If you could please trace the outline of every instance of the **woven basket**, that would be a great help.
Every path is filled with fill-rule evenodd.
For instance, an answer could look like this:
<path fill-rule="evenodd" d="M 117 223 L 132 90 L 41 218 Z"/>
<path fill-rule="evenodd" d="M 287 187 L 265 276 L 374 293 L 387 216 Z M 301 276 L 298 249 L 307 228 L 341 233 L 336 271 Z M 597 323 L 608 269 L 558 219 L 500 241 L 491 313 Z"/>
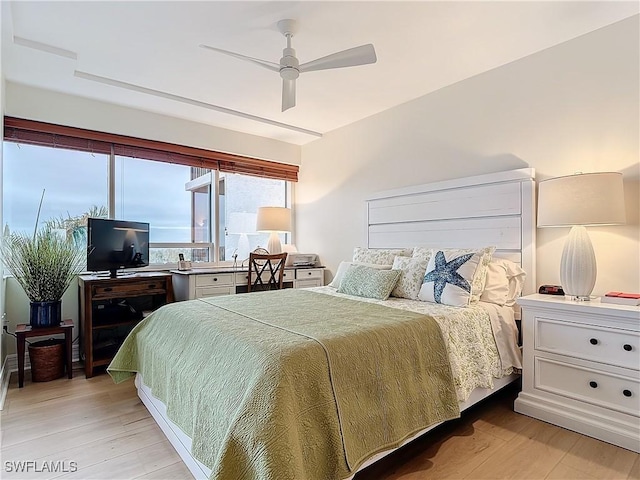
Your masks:
<path fill-rule="evenodd" d="M 29 355 L 31 366 L 31 378 L 33 382 L 44 382 L 53 380 L 64 376 L 64 341 L 57 339 L 50 339 L 48 340 L 35 342 L 29 345 Z"/>

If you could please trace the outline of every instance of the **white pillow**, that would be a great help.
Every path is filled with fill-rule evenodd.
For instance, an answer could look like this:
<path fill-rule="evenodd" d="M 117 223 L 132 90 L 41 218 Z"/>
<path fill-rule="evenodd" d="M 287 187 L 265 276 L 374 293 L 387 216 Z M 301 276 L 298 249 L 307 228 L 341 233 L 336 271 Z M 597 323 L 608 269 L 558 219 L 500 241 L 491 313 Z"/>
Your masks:
<path fill-rule="evenodd" d="M 489 264 L 487 270 L 485 287 L 480 297 L 480 301 L 502 305 L 512 306 L 516 304 L 516 299 L 520 296 L 526 276 L 526 272 L 517 264 L 507 259 L 493 258 Z"/>
<path fill-rule="evenodd" d="M 418 258 L 396 256 L 392 268 L 394 270 L 400 270 L 401 274 L 398 282 L 392 292 L 391 296 L 416 300 L 418 296 L 426 270 L 428 261 Z"/>
<path fill-rule="evenodd" d="M 339 288 L 343 277 L 346 272 L 351 265 L 362 265 L 370 267 L 375 269 L 382 270 L 389 270 L 392 268 L 392 264 L 386 265 L 382 265 L 365 263 L 353 262 L 348 262 L 343 261 L 339 265 L 335 275 L 331 282 L 327 285 L 334 288 Z"/>
<path fill-rule="evenodd" d="M 375 264 L 389 265 L 393 264 L 394 258 L 397 256 L 404 256 L 411 257 L 413 249 L 409 248 L 403 249 L 372 249 L 360 247 L 355 247 L 352 262 Z"/>
<path fill-rule="evenodd" d="M 486 269 L 496 247 L 487 247 L 482 249 L 433 249 L 418 297 L 419 300 L 457 306 L 465 306 L 478 301 L 483 290 L 486 280 Z"/>

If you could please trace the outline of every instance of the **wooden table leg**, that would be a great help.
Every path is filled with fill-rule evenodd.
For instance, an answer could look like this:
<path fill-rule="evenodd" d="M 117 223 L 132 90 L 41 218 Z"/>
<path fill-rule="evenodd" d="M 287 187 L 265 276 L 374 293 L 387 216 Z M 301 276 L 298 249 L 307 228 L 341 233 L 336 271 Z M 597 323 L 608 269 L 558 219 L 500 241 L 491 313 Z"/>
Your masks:
<path fill-rule="evenodd" d="M 17 350 L 18 362 L 19 388 L 22 388 L 24 385 L 24 365 L 25 361 L 24 357 L 25 353 L 25 336 L 18 333 L 17 338 Z"/>
<path fill-rule="evenodd" d="M 66 365 L 68 377 L 70 379 L 72 379 L 72 328 L 65 328 L 66 354 Z"/>

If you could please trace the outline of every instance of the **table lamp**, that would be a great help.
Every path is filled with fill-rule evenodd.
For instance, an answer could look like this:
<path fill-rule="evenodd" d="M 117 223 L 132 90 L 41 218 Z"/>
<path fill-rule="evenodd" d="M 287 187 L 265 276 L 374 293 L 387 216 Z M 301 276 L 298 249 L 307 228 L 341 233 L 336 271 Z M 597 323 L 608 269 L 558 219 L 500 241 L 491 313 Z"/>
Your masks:
<path fill-rule="evenodd" d="M 278 232 L 291 232 L 291 209 L 283 207 L 259 207 L 257 214 L 256 231 L 270 232 L 267 249 L 271 254 L 283 252 Z"/>
<path fill-rule="evenodd" d="M 256 222 L 257 215 L 255 213 L 239 212 L 231 212 L 228 217 L 227 230 L 228 234 L 239 234 L 237 249 L 238 256 L 242 259 L 247 258 L 249 255 L 250 249 L 249 234 L 255 234 Z"/>
<path fill-rule="evenodd" d="M 607 225 L 624 224 L 626 220 L 622 174 L 618 172 L 603 172 L 601 173 L 578 174 L 550 179 L 539 183 L 538 200 L 538 227 L 558 227 L 571 226 L 571 230 L 565 244 L 562 255 L 560 271 L 561 283 L 565 294 L 576 300 L 588 301 L 595 284 L 597 272 L 596 260 L 593 247 L 585 226 L 592 225 Z"/>

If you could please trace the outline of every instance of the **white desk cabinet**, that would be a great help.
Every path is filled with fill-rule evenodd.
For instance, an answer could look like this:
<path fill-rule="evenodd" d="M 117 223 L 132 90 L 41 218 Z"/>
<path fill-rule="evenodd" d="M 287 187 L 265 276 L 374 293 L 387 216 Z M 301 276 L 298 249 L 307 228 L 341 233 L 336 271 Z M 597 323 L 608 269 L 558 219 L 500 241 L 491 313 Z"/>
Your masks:
<path fill-rule="evenodd" d="M 206 297 L 243 293 L 247 291 L 248 273 L 245 269 L 240 271 L 227 268 L 211 268 L 207 269 L 197 269 L 182 271 L 173 270 L 173 288 L 176 301 L 180 301 Z M 284 285 L 288 288 L 306 288 L 324 285 L 324 266 L 314 268 L 286 268 L 284 272 Z"/>
<path fill-rule="evenodd" d="M 518 300 L 523 309 L 523 353 L 524 357 L 522 390 L 515 402 L 516 411 L 640 453 L 640 308 L 602 303 L 598 300 L 589 302 L 577 302 L 550 295 L 529 295 Z"/>

